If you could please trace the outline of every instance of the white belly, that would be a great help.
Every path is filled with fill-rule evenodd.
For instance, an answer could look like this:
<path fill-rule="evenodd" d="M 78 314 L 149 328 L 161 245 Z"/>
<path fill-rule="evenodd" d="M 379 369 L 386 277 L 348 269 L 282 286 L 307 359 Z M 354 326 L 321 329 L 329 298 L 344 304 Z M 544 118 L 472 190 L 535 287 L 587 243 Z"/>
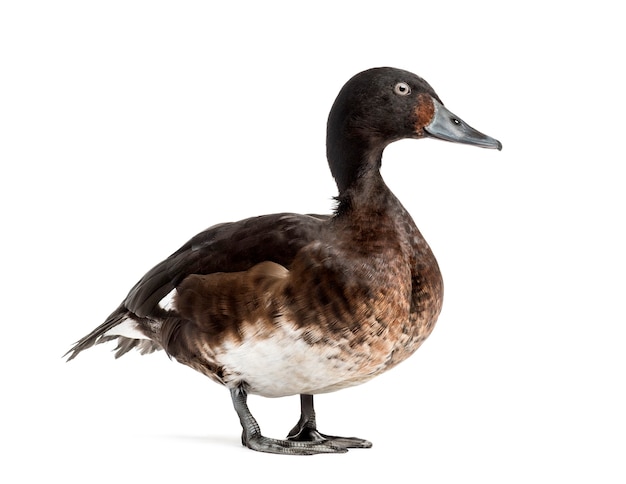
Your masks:
<path fill-rule="evenodd" d="M 303 338 L 305 331 L 285 322 L 266 335 L 251 332 L 254 326 L 249 326 L 241 341 L 227 340 L 213 350 L 215 361 L 223 367 L 223 379 L 227 387 L 233 388 L 245 382 L 248 392 L 268 397 L 279 397 L 298 394 L 313 394 L 329 392 L 362 383 L 384 370 L 384 362 L 387 358 L 373 357 L 367 347 L 350 348 L 347 338 L 340 338 L 335 341 L 322 343 L 321 341 L 310 343 Z"/>

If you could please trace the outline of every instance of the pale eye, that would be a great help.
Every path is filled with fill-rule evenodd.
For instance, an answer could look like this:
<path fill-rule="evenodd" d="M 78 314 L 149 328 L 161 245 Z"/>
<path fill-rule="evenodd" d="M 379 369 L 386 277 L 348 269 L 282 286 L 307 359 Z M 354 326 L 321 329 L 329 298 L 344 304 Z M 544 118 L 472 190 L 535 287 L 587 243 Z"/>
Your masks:
<path fill-rule="evenodd" d="M 410 94 L 411 93 L 411 89 L 409 85 L 403 82 L 400 82 L 395 85 L 394 90 L 395 93 L 402 96 L 406 96 Z"/>

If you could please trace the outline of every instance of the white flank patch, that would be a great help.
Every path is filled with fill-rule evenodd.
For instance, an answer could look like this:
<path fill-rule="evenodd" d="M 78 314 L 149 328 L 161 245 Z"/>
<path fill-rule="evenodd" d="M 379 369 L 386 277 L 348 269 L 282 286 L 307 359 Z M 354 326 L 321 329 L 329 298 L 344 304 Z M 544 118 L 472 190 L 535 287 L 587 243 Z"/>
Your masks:
<path fill-rule="evenodd" d="M 167 310 L 175 310 L 174 306 L 174 302 L 173 299 L 176 293 L 176 289 L 174 289 L 168 293 L 165 297 L 160 300 L 158 304 L 162 309 Z"/>
<path fill-rule="evenodd" d="M 109 330 L 103 336 L 120 336 L 132 339 L 149 339 L 139 328 L 137 322 L 129 318 L 126 318 L 120 323 Z"/>

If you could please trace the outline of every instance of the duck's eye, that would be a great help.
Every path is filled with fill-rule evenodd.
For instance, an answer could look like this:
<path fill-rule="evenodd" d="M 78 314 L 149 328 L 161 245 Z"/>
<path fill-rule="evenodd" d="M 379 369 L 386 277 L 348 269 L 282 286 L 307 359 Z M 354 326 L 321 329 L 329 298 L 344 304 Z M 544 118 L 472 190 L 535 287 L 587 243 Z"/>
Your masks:
<path fill-rule="evenodd" d="M 410 94 L 411 93 L 411 89 L 409 85 L 403 82 L 400 82 L 395 85 L 394 90 L 395 93 L 402 96 L 406 96 Z"/>

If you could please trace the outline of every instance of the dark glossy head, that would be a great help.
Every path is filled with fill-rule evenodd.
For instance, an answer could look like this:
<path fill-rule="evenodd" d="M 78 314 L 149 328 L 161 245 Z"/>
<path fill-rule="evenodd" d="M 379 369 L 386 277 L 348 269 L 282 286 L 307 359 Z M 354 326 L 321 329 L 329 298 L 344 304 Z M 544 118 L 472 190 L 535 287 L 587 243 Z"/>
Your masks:
<path fill-rule="evenodd" d="M 329 115 L 327 137 L 327 152 L 330 165 L 341 192 L 360 171 L 375 162 L 379 164 L 383 149 L 390 143 L 401 139 L 430 137 L 488 148 L 502 149 L 500 142 L 475 130 L 445 108 L 436 93 L 426 81 L 416 75 L 404 70 L 385 67 L 371 69 L 357 74 L 344 85 L 337 97 Z"/>

